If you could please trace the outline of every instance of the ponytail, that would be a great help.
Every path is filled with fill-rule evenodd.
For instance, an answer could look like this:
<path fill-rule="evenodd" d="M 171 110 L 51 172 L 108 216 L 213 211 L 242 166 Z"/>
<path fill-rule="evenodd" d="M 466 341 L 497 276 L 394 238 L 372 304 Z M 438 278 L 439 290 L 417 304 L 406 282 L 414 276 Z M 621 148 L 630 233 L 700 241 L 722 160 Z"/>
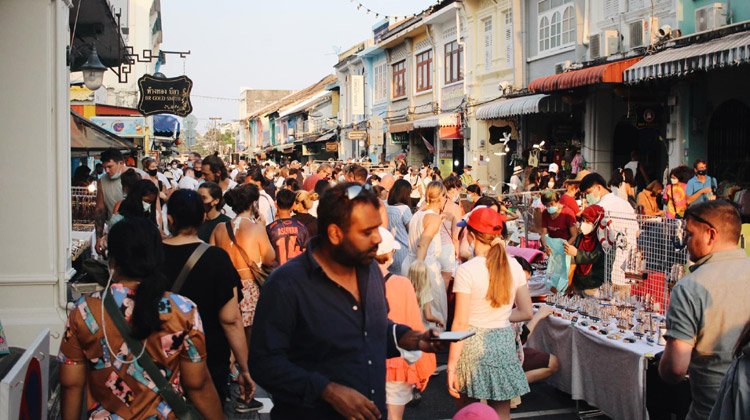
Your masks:
<path fill-rule="evenodd" d="M 415 261 L 409 268 L 408 277 L 414 288 L 420 309 L 424 308 L 424 305 L 432 301 L 431 288 L 428 272 L 429 269 L 423 261 Z"/>
<path fill-rule="evenodd" d="M 139 284 L 134 297 L 135 303 L 130 321 L 133 328 L 133 336 L 139 341 L 162 329 L 162 321 L 159 314 L 159 303 L 167 288 L 166 280 L 159 270 L 164 260 L 161 236 L 155 225 L 146 219 L 127 217 L 113 226 L 108 235 L 108 251 L 117 268 L 119 273 L 133 279 L 139 279 Z"/>
<path fill-rule="evenodd" d="M 478 232 L 469 226 L 466 226 L 475 237 L 480 242 L 491 246 L 486 258 L 487 260 L 486 264 L 489 272 L 489 286 L 487 291 L 486 298 L 490 303 L 491 307 L 498 308 L 504 305 L 511 303 L 513 281 L 508 260 L 507 252 L 501 235 L 492 235 Z"/>

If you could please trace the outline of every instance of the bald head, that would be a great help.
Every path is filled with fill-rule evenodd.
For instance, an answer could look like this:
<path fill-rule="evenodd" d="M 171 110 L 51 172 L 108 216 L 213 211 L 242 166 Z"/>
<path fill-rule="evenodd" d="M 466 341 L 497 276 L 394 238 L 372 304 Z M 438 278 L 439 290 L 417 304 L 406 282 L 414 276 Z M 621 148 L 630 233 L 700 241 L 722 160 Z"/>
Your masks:
<path fill-rule="evenodd" d="M 395 184 L 395 179 L 392 175 L 388 174 L 387 174 L 382 177 L 380 184 L 384 188 L 389 191 L 392 189 L 394 182 Z"/>

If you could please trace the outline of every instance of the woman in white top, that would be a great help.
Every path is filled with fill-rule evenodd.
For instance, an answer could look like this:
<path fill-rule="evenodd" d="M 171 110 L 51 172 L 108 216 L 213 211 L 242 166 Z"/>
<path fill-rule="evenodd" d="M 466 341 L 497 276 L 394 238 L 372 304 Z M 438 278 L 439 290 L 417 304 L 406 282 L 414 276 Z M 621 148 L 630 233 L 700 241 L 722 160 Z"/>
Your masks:
<path fill-rule="evenodd" d="M 431 182 L 426 189 L 426 202 L 424 208 L 418 211 L 412 216 L 408 227 L 409 235 L 408 239 L 409 251 L 402 264 L 401 274 L 408 277 L 415 283 L 415 275 L 409 271 L 426 272 L 427 277 L 424 285 L 414 284 L 418 295 L 422 306 L 425 329 L 434 328 L 444 328 L 448 316 L 447 301 L 447 291 L 440 270 L 438 259 L 442 248 L 439 234 L 439 230 L 444 218 L 441 214 L 447 200 L 447 191 L 442 182 Z M 423 263 L 424 267 L 419 265 L 414 263 Z M 422 296 L 421 291 L 425 292 Z"/>
<path fill-rule="evenodd" d="M 490 207 L 474 210 L 466 223 L 475 256 L 458 268 L 454 282 L 456 302 L 452 331 L 474 331 L 475 335 L 462 342 L 451 344 L 448 362 L 448 388 L 451 395 L 458 399 L 457 409 L 484 398 L 494 408 L 501 419 L 510 419 L 510 399 L 528 393 L 529 388 L 517 351 L 514 331 L 509 323 L 532 319 L 533 311 L 524 271 L 518 262 L 508 256 L 501 236 L 504 217 Z M 514 301 L 517 307 L 513 308 Z"/>

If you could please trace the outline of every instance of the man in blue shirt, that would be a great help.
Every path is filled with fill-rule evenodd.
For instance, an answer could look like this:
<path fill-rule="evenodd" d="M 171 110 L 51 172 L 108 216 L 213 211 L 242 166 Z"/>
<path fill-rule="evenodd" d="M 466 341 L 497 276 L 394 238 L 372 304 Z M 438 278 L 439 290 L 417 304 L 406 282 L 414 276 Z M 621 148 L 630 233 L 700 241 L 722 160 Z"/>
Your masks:
<path fill-rule="evenodd" d="M 385 394 L 386 358 L 400 356 L 400 351 L 409 350 L 434 351 L 442 347 L 430 342 L 436 331 L 424 333 L 412 331 L 409 327 L 392 323 L 387 317 L 388 310 L 382 273 L 374 261 L 381 238 L 378 231 L 381 221 L 378 209 L 381 204 L 367 184 L 343 183 L 327 191 L 320 200 L 318 211 L 319 235 L 311 240 L 306 251 L 275 270 L 263 286 L 256 311 L 250 350 L 250 369 L 256 381 L 274 396 L 274 407 L 270 415 L 274 420 L 297 419 L 375 419 L 386 413 Z"/>
<path fill-rule="evenodd" d="M 694 166 L 695 176 L 687 182 L 686 192 L 688 205 L 708 201 L 714 199 L 713 190 L 717 187 L 715 178 L 713 178 L 707 175 L 707 165 L 704 159 L 699 159 L 695 161 Z"/>

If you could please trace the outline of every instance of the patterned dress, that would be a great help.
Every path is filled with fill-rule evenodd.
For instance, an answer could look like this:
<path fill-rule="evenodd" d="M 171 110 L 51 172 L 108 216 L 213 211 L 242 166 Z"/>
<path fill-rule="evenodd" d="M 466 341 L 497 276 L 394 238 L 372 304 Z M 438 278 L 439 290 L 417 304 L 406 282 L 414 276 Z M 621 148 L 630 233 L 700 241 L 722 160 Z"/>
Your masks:
<path fill-rule="evenodd" d="M 123 339 L 103 307 L 100 292 L 79 299 L 67 320 L 65 332 L 57 359 L 61 363 L 71 365 L 87 364 L 88 400 L 87 417 L 91 419 L 132 420 L 150 419 L 177 420 L 176 416 L 158 393 L 156 386 L 139 363 L 125 364 L 119 360 L 131 361 L 134 356 Z M 202 323 L 196 305 L 190 300 L 178 294 L 166 293 L 159 303 L 160 319 L 164 321 L 162 330 L 149 336 L 145 341 L 147 353 L 141 357 L 151 357 L 177 392 L 182 393 L 179 368 L 182 361 L 198 363 L 206 360 L 205 340 Z M 128 321 L 133 312 L 135 291 L 115 282 L 111 287 L 112 296 Z"/>

